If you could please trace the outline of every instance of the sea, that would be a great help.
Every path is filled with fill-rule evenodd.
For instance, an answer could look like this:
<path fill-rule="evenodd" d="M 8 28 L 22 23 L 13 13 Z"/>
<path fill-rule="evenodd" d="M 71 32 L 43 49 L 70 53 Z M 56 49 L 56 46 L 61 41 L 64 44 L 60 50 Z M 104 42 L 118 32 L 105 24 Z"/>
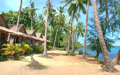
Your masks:
<path fill-rule="evenodd" d="M 120 46 L 115 46 L 111 48 L 111 52 L 108 52 L 110 59 L 111 60 L 115 59 L 114 58 L 118 52 L 120 48 Z M 86 54 L 91 56 L 95 56 L 96 55 L 96 51 L 92 51 L 88 49 L 86 49 Z M 103 54 L 99 54 L 99 57 L 98 58 L 103 61 L 104 61 Z M 82 49 L 83 51 L 83 48 L 80 48 L 75 50 L 78 51 Z M 120 61 L 119 59 L 119 63 L 120 65 Z"/>

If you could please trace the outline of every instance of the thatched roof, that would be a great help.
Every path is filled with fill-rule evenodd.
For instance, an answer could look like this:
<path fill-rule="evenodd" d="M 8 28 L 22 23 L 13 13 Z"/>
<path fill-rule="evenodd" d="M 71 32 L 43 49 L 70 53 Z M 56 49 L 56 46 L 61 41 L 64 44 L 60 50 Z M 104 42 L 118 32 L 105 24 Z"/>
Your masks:
<path fill-rule="evenodd" d="M 9 28 L 9 27 L 3 15 L 4 14 L 0 14 L 0 26 L 7 28 Z"/>
<path fill-rule="evenodd" d="M 38 38 L 42 37 L 40 38 L 44 38 L 42 36 L 42 33 L 36 33 L 36 37 Z"/>
<path fill-rule="evenodd" d="M 45 36 L 43 36 L 43 39 L 45 39 Z"/>
<path fill-rule="evenodd" d="M 34 36 L 32 35 L 36 36 L 35 30 L 26 30 L 27 34 L 31 36 Z"/>
<path fill-rule="evenodd" d="M 44 41 L 44 39 L 35 37 L 36 35 L 34 30 L 27 30 L 26 32 L 24 25 L 22 24 L 19 25 L 18 29 L 19 31 L 22 27 L 23 29 L 26 34 L 23 33 L 18 31 L 17 33 L 16 30 L 17 25 L 8 25 L 3 15 L 4 14 L 0 14 L 0 31 L 7 33 L 10 33 L 12 35 L 22 36 L 28 38 L 35 40 L 42 41 Z M 34 37 L 33 35 L 34 33 Z M 29 35 L 26 35 L 27 34 Z"/>
<path fill-rule="evenodd" d="M 47 40 L 47 42 L 52 43 L 51 41 Z M 45 36 L 43 36 L 44 41 L 45 40 Z"/>
<path fill-rule="evenodd" d="M 44 41 L 44 39 L 40 39 L 36 37 L 27 35 L 23 33 L 14 31 L 1 26 L 0 27 L 0 31 L 6 32 L 7 33 L 11 33 L 9 34 L 14 35 L 26 37 L 31 39 L 40 41 Z"/>
<path fill-rule="evenodd" d="M 24 31 L 24 33 L 28 34 L 27 33 L 26 30 L 24 26 L 24 24 L 19 24 L 18 27 L 18 32 L 22 27 Z M 16 31 L 17 26 L 18 25 L 10 24 L 8 25 L 10 29 Z"/>
<path fill-rule="evenodd" d="M 25 34 L 20 32 L 16 32 L 14 31 L 1 26 L 0 27 L 0 31 L 5 31 L 3 32 L 10 33 L 12 35 L 23 36 L 23 37 L 27 37 L 29 36 Z"/>
<path fill-rule="evenodd" d="M 44 41 L 44 39 L 35 37 L 33 36 L 29 36 L 30 39 L 41 41 Z"/>

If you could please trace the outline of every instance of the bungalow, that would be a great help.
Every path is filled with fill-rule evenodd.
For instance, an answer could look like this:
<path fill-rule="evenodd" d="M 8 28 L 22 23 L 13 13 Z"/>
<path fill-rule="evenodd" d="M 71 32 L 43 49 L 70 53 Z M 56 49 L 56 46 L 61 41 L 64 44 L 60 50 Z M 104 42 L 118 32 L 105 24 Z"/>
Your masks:
<path fill-rule="evenodd" d="M 17 42 L 15 43 L 19 43 L 23 41 L 26 43 L 26 39 L 27 37 L 20 36 L 16 36 L 16 39 L 15 41 Z M 27 35 L 27 33 L 23 24 L 19 24 L 18 27 L 18 31 Z M 16 31 L 17 26 L 18 25 L 10 24 L 8 25 L 11 30 Z M 11 39 L 15 39 L 15 38 L 13 37 L 15 36 L 10 36 Z"/>
<path fill-rule="evenodd" d="M 42 33 L 36 33 L 36 37 L 40 39 L 43 39 Z M 40 42 L 37 42 L 36 45 L 43 45 L 44 41 Z"/>
<path fill-rule="evenodd" d="M 28 44 L 33 48 L 38 45 L 43 45 L 44 40 L 42 34 L 40 33 L 35 33 L 35 31 L 33 30 L 26 30 L 23 24 L 19 24 L 18 28 L 18 32 L 16 32 L 16 29 L 17 25 L 8 25 L 3 15 L 1 13 L 0 16 L 0 46 L 4 43 L 21 43 L 19 42 L 23 41 Z M 51 42 L 49 41 L 47 40 L 47 42 Z"/>
<path fill-rule="evenodd" d="M 33 38 L 37 36 L 36 35 L 35 30 L 26 30 L 27 33 L 29 37 Z M 30 47 L 34 48 L 36 46 L 35 42 L 39 41 L 38 40 L 30 39 L 28 39 Z"/>
<path fill-rule="evenodd" d="M 10 30 L 8 25 L 3 15 L 1 13 L 0 16 L 0 46 L 4 43 L 13 43 L 14 41 L 14 36 L 16 36 L 29 37 L 23 33 L 19 32 L 16 32 L 12 30 Z M 9 39 L 10 35 L 12 35 L 13 37 L 13 39 Z"/>

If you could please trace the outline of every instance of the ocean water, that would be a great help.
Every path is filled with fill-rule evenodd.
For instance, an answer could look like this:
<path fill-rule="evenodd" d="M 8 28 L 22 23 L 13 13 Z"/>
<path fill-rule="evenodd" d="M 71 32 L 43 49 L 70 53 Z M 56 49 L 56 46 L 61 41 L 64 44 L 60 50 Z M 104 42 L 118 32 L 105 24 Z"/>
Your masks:
<path fill-rule="evenodd" d="M 111 50 L 111 52 L 108 52 L 110 59 L 111 60 L 113 60 L 116 55 L 118 52 L 120 48 L 120 47 L 112 47 Z M 96 55 L 96 51 L 93 51 L 86 49 L 86 53 L 91 56 L 95 56 Z M 99 59 L 104 61 L 103 55 L 101 54 L 100 53 L 98 59 L 99 57 Z M 75 50 L 79 50 L 82 49 L 83 51 L 83 48 L 80 48 Z M 120 65 L 120 61 L 119 59 L 119 63 Z"/>

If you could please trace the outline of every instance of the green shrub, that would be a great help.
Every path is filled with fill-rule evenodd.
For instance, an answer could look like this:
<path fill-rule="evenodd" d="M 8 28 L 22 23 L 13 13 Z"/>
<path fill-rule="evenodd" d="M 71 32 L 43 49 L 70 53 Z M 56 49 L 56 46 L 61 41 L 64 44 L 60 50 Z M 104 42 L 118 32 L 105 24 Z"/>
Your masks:
<path fill-rule="evenodd" d="M 15 59 L 16 57 L 19 58 L 22 53 L 23 55 L 23 51 L 24 51 L 19 44 L 13 45 L 15 44 L 3 44 L 4 48 L 1 49 L 1 51 L 3 51 L 0 56 L 1 56 L 1 60 L 3 58 L 7 59 L 5 58 L 7 57 L 8 58 L 10 56 L 14 56 Z M 3 60 L 4 60 L 5 59 L 3 59 Z"/>
<path fill-rule="evenodd" d="M 2 45 L 6 47 L 1 49 L 2 50 L 4 51 L 3 55 L 11 55 L 15 54 L 15 48 L 14 44 L 4 44 Z"/>
<path fill-rule="evenodd" d="M 24 54 L 29 54 L 33 52 L 33 50 L 29 45 L 24 43 L 23 41 L 21 44 L 21 46 L 24 51 L 22 51 L 26 53 Z"/>
<path fill-rule="evenodd" d="M 48 45 L 47 44 L 47 48 L 48 50 L 52 49 L 52 46 Z"/>
<path fill-rule="evenodd" d="M 69 55 L 73 56 L 76 56 L 75 52 L 74 52 Z"/>
<path fill-rule="evenodd" d="M 0 61 L 4 61 L 8 59 L 8 56 L 4 55 L 0 55 Z"/>
<path fill-rule="evenodd" d="M 24 49 L 19 45 L 21 44 L 16 44 L 15 47 L 15 54 L 20 54 L 21 55 L 25 53 Z"/>
<path fill-rule="evenodd" d="M 43 46 L 38 46 L 40 45 L 36 46 L 35 51 L 33 52 L 38 53 L 43 53 L 44 49 Z"/>

